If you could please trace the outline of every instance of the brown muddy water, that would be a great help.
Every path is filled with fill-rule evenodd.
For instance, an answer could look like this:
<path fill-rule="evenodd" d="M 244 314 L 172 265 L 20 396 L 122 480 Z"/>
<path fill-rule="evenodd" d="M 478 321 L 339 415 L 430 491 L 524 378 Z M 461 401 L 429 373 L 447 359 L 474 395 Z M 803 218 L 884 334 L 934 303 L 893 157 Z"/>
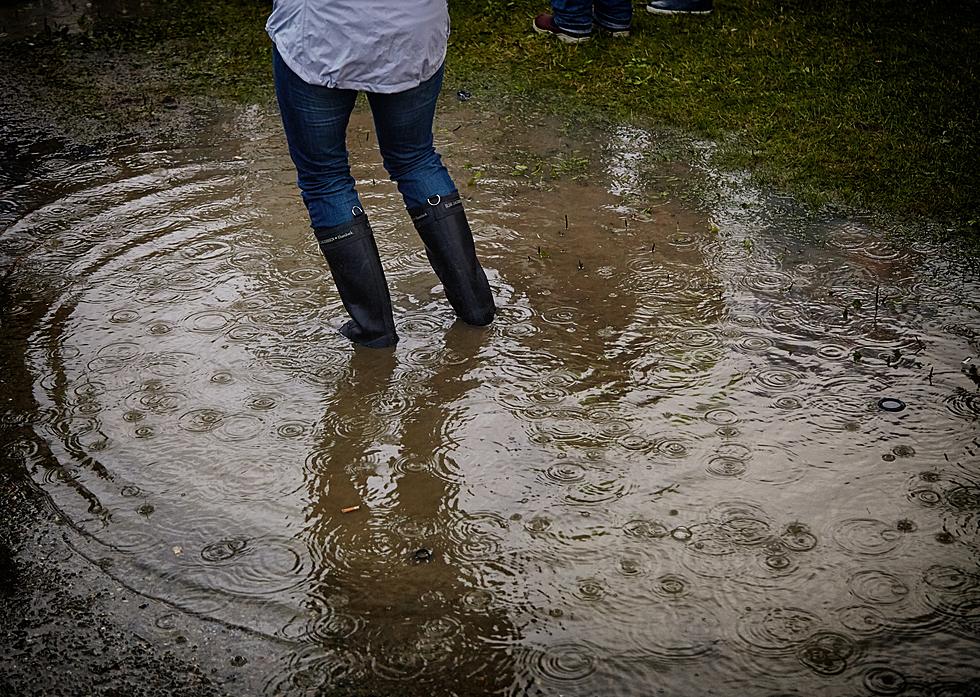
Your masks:
<path fill-rule="evenodd" d="M 265 695 L 977 695 L 980 666 L 980 395 L 962 360 L 980 354 L 980 286 L 975 267 L 952 247 L 895 236 L 870 219 L 813 214 L 696 161 L 692 169 L 651 162 L 656 135 L 632 127 L 560 138 L 548 123 L 478 114 L 460 106 L 440 115 L 438 141 L 461 187 L 500 312 L 487 331 L 456 325 L 393 185 L 385 179 L 366 112 L 356 114 L 349 134 L 354 170 L 388 273 L 401 342 L 395 351 L 354 350 L 334 331 L 344 312 L 308 227 L 275 113 L 244 109 L 216 145 L 179 148 L 125 144 L 85 158 L 38 150 L 30 178 L 4 176 L 0 257 L 11 298 L 6 323 L 30 321 L 25 363 L 35 407 L 4 418 L 30 420 L 36 437 L 15 443 L 15 453 L 71 526 L 72 563 L 92 563 L 121 584 L 172 608 L 154 620 L 164 630 L 189 616 L 245 629 L 271 641 L 262 681 Z M 902 400 L 904 411 L 882 410 L 882 398 Z"/>

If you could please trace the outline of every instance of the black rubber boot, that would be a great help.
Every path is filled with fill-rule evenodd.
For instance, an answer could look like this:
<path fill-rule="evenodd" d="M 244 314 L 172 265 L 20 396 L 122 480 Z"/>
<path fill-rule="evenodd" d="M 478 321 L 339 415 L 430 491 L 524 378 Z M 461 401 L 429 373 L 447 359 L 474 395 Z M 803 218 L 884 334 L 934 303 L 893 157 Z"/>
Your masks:
<path fill-rule="evenodd" d="M 394 325 L 389 292 L 374 237 L 366 216 L 362 212 L 351 221 L 334 227 L 314 229 L 314 233 L 329 267 L 344 306 L 352 319 L 340 327 L 340 332 L 353 342 L 371 348 L 381 348 L 395 345 L 398 340 Z"/>
<path fill-rule="evenodd" d="M 425 246 L 425 250 L 430 263 L 443 285 L 446 296 L 459 318 L 468 324 L 480 326 L 489 324 L 493 319 L 495 308 L 486 275 L 477 258 L 472 234 L 458 192 L 444 197 L 433 196 L 426 205 L 408 211 Z"/>

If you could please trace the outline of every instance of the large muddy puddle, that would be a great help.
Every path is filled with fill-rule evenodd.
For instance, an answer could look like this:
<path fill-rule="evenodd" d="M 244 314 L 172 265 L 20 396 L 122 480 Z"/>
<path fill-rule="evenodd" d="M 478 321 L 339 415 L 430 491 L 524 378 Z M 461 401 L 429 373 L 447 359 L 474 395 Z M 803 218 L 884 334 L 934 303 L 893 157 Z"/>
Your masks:
<path fill-rule="evenodd" d="M 655 163 L 656 134 L 629 127 L 566 137 L 538 118 L 490 116 L 457 106 L 440 114 L 438 141 L 463 193 L 500 313 L 487 331 L 457 325 L 378 155 L 368 113 L 358 111 L 349 130 L 354 172 L 382 251 L 401 341 L 394 352 L 353 350 L 334 329 L 345 317 L 312 237 L 276 115 L 246 108 L 214 145 L 179 148 L 129 144 L 86 156 L 37 151 L 28 176 L 3 175 L 1 257 L 12 299 L 6 321 L 30 323 L 25 361 L 37 409 L 6 416 L 31 420 L 38 439 L 17 443 L 17 453 L 66 519 L 77 554 L 121 583 L 173 608 L 155 620 L 162 629 L 192 615 L 268 636 L 274 649 L 261 668 L 267 695 L 577 695 L 974 694 L 980 663 L 980 397 L 963 359 L 980 354 L 980 281 L 956 249 L 889 233 L 873 220 L 815 214 L 699 165 Z"/>

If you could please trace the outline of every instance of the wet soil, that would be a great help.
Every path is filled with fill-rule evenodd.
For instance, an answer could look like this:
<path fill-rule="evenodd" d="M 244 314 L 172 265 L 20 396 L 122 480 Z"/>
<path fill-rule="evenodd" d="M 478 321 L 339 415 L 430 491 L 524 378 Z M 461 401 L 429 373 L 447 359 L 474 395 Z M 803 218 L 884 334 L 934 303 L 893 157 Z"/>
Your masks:
<path fill-rule="evenodd" d="M 0 679 L 0 693 L 7 695 L 218 695 L 252 693 L 248 677 L 236 664 L 238 655 L 263 656 L 241 633 L 209 623 L 175 617 L 171 608 L 110 581 L 98 568 L 76 562 L 75 552 L 65 540 L 57 520 L 40 496 L 32 497 L 24 486 L 6 482 L 3 489 L 4 509 L 2 520 L 0 613 L 0 644 L 3 648 L 3 670 Z M 164 618 L 173 618 L 172 623 L 164 624 Z"/>
<path fill-rule="evenodd" d="M 31 379 L 22 362 L 31 325 L 38 317 L 10 312 L 21 286 L 12 281 L 18 264 L 7 256 L 0 277 L 0 321 L 2 417 L 0 425 L 0 617 L 0 695 L 238 695 L 259 693 L 269 651 L 268 642 L 240 629 L 174 610 L 173 606 L 136 591 L 78 553 L 72 525 L 33 480 L 21 456 L 27 442 L 43 447 L 31 434 L 38 407 L 31 396 Z M 140 56 L 104 50 L 92 51 L 83 64 L 72 64 L 69 75 L 55 35 L 75 33 L 88 22 L 98 21 L 97 13 L 133 12 L 135 3 L 22 3 L 5 3 L 0 30 L 3 42 L 33 40 L 47 45 L 48 60 L 27 63 L 5 47 L 0 60 L 0 164 L 5 195 L 0 207 L 3 231 L 9 227 L 21 188 L 53 159 L 56 167 L 79 164 L 121 143 L 147 142 L 174 148 L 212 139 L 215 128 L 220 132 L 227 107 L 207 98 L 176 97 L 167 71 Z"/>

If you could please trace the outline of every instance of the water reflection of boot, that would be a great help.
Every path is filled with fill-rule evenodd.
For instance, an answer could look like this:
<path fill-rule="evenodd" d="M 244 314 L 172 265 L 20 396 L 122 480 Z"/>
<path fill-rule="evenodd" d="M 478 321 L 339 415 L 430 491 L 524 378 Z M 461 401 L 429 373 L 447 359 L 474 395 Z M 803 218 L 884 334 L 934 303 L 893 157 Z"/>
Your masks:
<path fill-rule="evenodd" d="M 347 370 L 323 399 L 323 413 L 305 474 L 310 505 L 304 531 L 311 561 L 307 598 L 298 627 L 309 628 L 295 639 L 297 649 L 286 657 L 287 679 L 321 680 L 316 695 L 362 695 L 483 697 L 508 694 L 516 673 L 512 648 L 518 641 L 518 632 L 508 617 L 502 596 L 495 600 L 496 576 L 488 570 L 493 553 L 482 546 L 490 537 L 473 538 L 472 517 L 465 511 L 460 490 L 464 471 L 456 460 L 466 448 L 461 441 L 472 418 L 468 397 L 483 384 L 473 372 L 489 336 L 457 322 L 445 335 L 445 346 L 431 373 L 418 365 L 399 366 L 397 353 L 354 350 Z M 406 382 L 404 368 L 412 368 L 412 379 Z"/>
<path fill-rule="evenodd" d="M 327 261 L 344 306 L 352 319 L 340 327 L 340 332 L 353 342 L 372 348 L 393 346 L 398 340 L 394 325 L 389 292 L 374 237 L 366 216 L 362 212 L 350 222 L 328 228 L 318 228 L 314 231 L 321 250 Z"/>
<path fill-rule="evenodd" d="M 489 324 L 493 319 L 495 308 L 486 275 L 477 258 L 472 234 L 458 192 L 444 197 L 434 196 L 425 206 L 408 209 L 414 224 L 424 244 L 429 261 L 444 287 L 446 296 L 459 318 L 468 324 L 481 326 Z"/>

